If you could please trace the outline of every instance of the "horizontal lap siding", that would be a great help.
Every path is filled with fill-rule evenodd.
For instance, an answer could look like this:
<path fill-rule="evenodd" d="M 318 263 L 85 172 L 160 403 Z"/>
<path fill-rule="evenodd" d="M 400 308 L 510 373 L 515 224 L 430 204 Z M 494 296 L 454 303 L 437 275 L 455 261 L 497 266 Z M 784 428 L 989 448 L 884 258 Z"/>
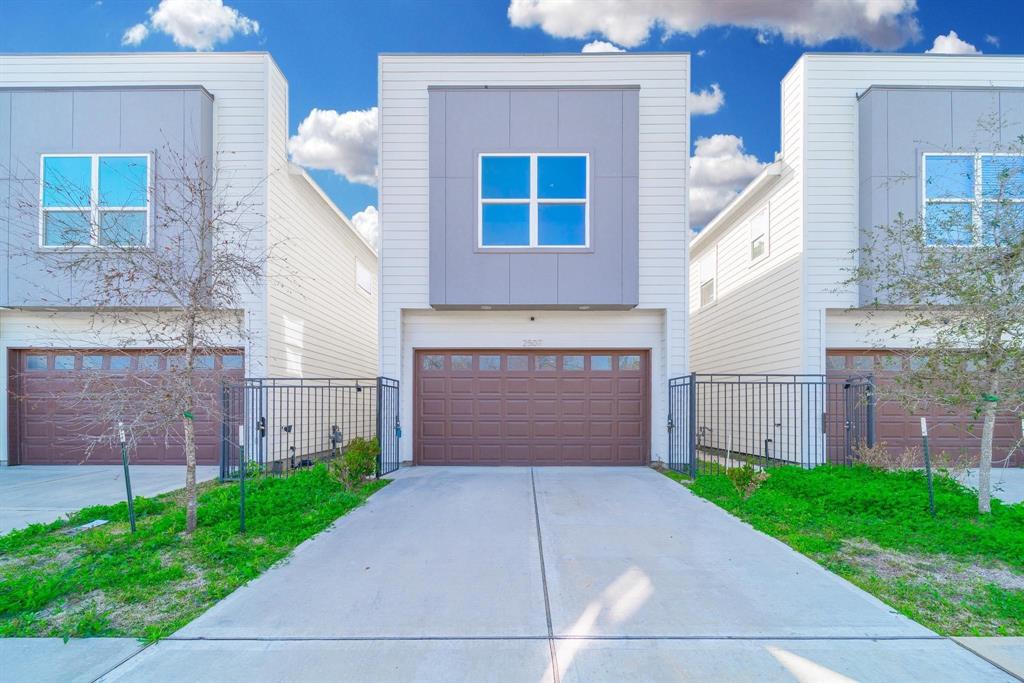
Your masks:
<path fill-rule="evenodd" d="M 802 58 L 805 74 L 806 200 L 805 204 L 807 301 L 806 315 L 808 372 L 823 372 L 825 309 L 857 305 L 857 289 L 840 286 L 845 270 L 853 264 L 852 251 L 858 248 L 858 134 L 857 95 L 873 85 L 918 86 L 971 86 L 1024 87 L 1024 57 L 981 57 L 854 55 L 806 55 Z"/>
<path fill-rule="evenodd" d="M 380 196 L 382 231 L 381 368 L 384 375 L 399 376 L 401 341 L 401 310 L 428 308 L 428 249 L 427 85 L 640 85 L 639 136 L 640 308 L 665 308 L 669 313 L 669 355 L 659 374 L 681 373 L 686 367 L 685 279 L 688 226 L 686 207 L 686 180 L 689 137 L 685 94 L 689 89 L 688 57 L 640 55 L 587 56 L 435 56 L 381 56 L 379 101 L 381 106 L 380 154 Z"/>

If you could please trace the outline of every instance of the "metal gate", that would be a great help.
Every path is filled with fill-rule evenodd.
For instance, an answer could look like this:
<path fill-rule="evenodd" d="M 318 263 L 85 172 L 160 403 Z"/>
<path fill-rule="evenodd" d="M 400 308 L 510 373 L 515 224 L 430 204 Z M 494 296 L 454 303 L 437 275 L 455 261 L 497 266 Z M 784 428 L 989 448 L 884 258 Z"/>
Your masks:
<path fill-rule="evenodd" d="M 354 438 L 377 439 L 380 447 L 375 474 L 379 477 L 396 470 L 399 465 L 399 384 L 396 379 L 378 378 L 318 378 L 314 379 L 268 378 L 250 378 L 222 385 L 221 479 L 236 478 L 243 463 L 247 472 L 283 475 L 341 455 Z"/>
<path fill-rule="evenodd" d="M 669 380 L 668 464 L 671 469 L 694 476 L 700 473 L 717 472 L 747 464 L 760 468 L 781 465 L 795 465 L 808 468 L 823 464 L 849 465 L 856 461 L 858 447 L 874 445 L 874 394 L 872 377 L 862 377 L 837 380 L 821 375 L 735 375 L 695 373 Z"/>

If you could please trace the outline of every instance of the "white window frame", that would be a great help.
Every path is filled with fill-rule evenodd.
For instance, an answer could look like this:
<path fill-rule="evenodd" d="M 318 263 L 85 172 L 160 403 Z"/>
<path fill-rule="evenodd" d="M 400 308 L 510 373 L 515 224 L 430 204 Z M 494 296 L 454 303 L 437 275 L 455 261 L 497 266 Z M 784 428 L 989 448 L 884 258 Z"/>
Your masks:
<path fill-rule="evenodd" d="M 982 207 L 987 203 L 995 203 L 1000 200 L 986 199 L 983 195 L 982 160 L 986 157 L 998 157 L 1002 156 L 1017 157 L 1022 156 L 1016 153 L 998 152 L 931 152 L 922 154 L 921 174 L 921 221 L 922 239 L 927 247 L 950 248 L 971 248 L 984 245 L 984 236 L 982 220 Z M 927 163 L 929 157 L 963 157 L 973 159 L 973 198 L 948 197 L 927 198 L 927 182 L 928 178 Z M 928 241 L 927 207 L 931 204 L 962 204 L 971 206 L 973 242 L 969 244 L 950 244 Z M 1024 198 L 1019 199 L 1007 198 L 1004 200 L 1016 204 L 1024 204 Z"/>
<path fill-rule="evenodd" d="M 484 152 L 478 154 L 477 165 L 478 184 L 477 193 L 477 248 L 483 250 L 513 250 L 517 251 L 530 250 L 589 250 L 591 243 L 590 224 L 591 174 L 590 153 L 561 152 L 541 153 L 517 152 Z M 581 200 L 576 198 L 560 199 L 539 198 L 537 190 L 538 178 L 538 167 L 537 160 L 541 157 L 581 157 L 585 159 L 585 198 Z M 482 171 L 484 157 L 530 157 L 529 198 L 483 198 L 482 193 Z M 542 245 L 538 243 L 538 207 L 542 204 L 582 204 L 584 208 L 584 243 L 580 245 Z M 483 208 L 485 204 L 529 205 L 529 245 L 485 245 L 483 241 Z"/>
<path fill-rule="evenodd" d="M 367 267 L 357 258 L 355 260 L 355 282 L 357 290 L 369 297 L 373 296 L 376 279 L 373 270 Z M 361 275 L 364 271 L 368 279 L 369 287 L 364 286 L 364 282 L 361 281 Z"/>
<path fill-rule="evenodd" d="M 769 255 L 770 233 L 770 222 L 769 205 L 767 204 L 751 217 L 748 228 L 748 258 L 752 266 L 766 259 Z M 753 254 L 753 248 L 754 244 L 757 239 L 763 239 L 764 245 L 763 253 L 755 257 Z M 763 223 L 758 224 L 763 215 Z"/>
<path fill-rule="evenodd" d="M 68 250 L 82 249 L 129 248 L 148 248 L 152 241 L 152 205 L 154 178 L 153 156 L 150 152 L 120 153 L 46 153 L 40 155 L 39 170 L 39 217 L 38 246 L 43 249 Z M 99 159 L 115 157 L 145 157 L 147 161 L 147 170 L 146 207 L 99 207 Z M 90 207 L 44 207 L 44 194 L 46 186 L 45 163 L 48 158 L 91 158 L 90 181 Z M 145 242 L 140 245 L 103 245 L 99 243 L 100 212 L 144 212 L 146 217 L 146 233 Z M 90 239 L 88 244 L 64 245 L 46 245 L 45 234 L 46 213 L 88 213 L 90 217 Z"/>
<path fill-rule="evenodd" d="M 710 253 L 701 258 L 698 262 L 697 308 L 700 309 L 710 306 L 717 301 L 717 244 Z M 709 301 L 703 302 L 703 294 L 704 286 L 709 283 L 711 284 L 711 297 Z M 710 272 L 710 276 L 705 275 L 706 271 Z"/>

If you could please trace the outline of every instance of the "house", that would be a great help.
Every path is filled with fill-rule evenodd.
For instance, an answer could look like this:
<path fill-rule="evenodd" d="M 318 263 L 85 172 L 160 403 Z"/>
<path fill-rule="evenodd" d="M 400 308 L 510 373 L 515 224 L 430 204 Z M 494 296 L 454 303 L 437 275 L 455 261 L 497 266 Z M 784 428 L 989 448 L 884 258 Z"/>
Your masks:
<path fill-rule="evenodd" d="M 812 54 L 804 54 L 781 81 L 781 150 L 762 172 L 692 240 L 690 280 L 691 360 L 695 372 L 768 373 L 805 375 L 842 382 L 855 375 L 870 375 L 883 382 L 902 370 L 907 339 L 881 339 L 879 333 L 898 311 L 891 311 L 869 319 L 867 308 L 875 298 L 871 286 L 843 286 L 862 240 L 880 225 L 893 222 L 900 213 L 915 220 L 937 203 L 926 189 L 947 160 L 985 169 L 992 152 L 1006 151 L 1024 130 L 1024 57 L 885 54 Z M 875 439 L 896 451 L 920 444 L 920 420 L 897 405 L 879 405 L 874 425 Z M 931 411 L 940 427 L 931 434 L 933 448 L 954 452 L 977 448 L 976 437 L 965 434 L 966 420 Z M 1020 434 L 1019 427 L 1006 422 L 998 435 L 1007 444 Z M 969 186 L 958 200 L 973 205 L 980 201 L 977 188 Z M 839 413 L 830 423 L 849 429 L 850 418 Z M 936 231 L 935 244 L 949 244 L 952 238 Z"/>
<path fill-rule="evenodd" d="M 105 206 L 97 197 L 117 191 L 118 178 L 133 173 L 150 188 L 120 207 L 133 238 L 149 249 L 166 242 L 154 196 L 175 181 L 171 161 L 177 156 L 198 161 L 213 174 L 216 201 L 246 205 L 236 220 L 254 245 L 273 249 L 261 287 L 245 295 L 244 307 L 224 314 L 241 317 L 249 334 L 223 339 L 223 347 L 203 357 L 201 367 L 228 377 L 366 377 L 375 375 L 377 363 L 377 259 L 374 250 L 304 171 L 287 161 L 288 83 L 269 53 L 208 53 L 0 55 L 0 228 L 3 232 L 0 272 L 0 372 L 10 386 L 0 394 L 0 464 L 74 464 L 82 461 L 82 448 L 62 424 L 86 407 L 52 398 L 63 392 L 73 393 L 87 370 L 126 378 L 143 369 L 161 373 L 173 359 L 154 355 L 137 328 L 92 329 L 89 315 L 75 304 L 88 281 L 57 277 L 42 266 L 43 254 L 64 248 L 60 232 L 46 229 L 63 207 L 41 189 L 54 185 L 51 175 L 75 176 L 86 189 L 75 214 L 94 227 L 90 242 L 75 248 L 102 250 Z M 204 406 L 195 414 L 200 463 L 213 464 L 219 459 L 221 423 L 215 418 L 216 406 Z M 179 440 L 141 443 L 132 460 L 143 463 L 183 463 Z M 119 454 L 108 449 L 94 452 L 88 463 L 120 462 Z"/>
<path fill-rule="evenodd" d="M 381 274 L 380 319 L 381 374 L 400 380 L 401 459 L 419 464 L 554 464 L 633 465 L 666 458 L 667 379 L 687 371 L 687 206 L 689 57 L 685 53 L 520 55 L 478 54 L 390 54 L 379 57 Z"/>

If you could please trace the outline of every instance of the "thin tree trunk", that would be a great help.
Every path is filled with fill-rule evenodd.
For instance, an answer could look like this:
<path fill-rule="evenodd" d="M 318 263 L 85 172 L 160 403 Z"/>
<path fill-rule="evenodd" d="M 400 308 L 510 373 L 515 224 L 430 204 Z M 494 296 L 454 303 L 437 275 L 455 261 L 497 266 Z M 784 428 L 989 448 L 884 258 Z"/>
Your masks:
<path fill-rule="evenodd" d="M 993 456 L 993 447 L 997 402 L 987 402 L 984 412 L 984 418 L 981 445 L 981 452 L 979 464 L 978 499 L 978 509 L 980 514 L 987 514 L 991 512 L 991 471 Z M 992 396 L 998 396 L 999 386 L 997 380 L 993 380 L 991 390 Z"/>
<path fill-rule="evenodd" d="M 197 497 L 196 466 L 197 462 L 194 426 L 193 420 L 189 417 L 183 417 L 185 442 L 186 468 L 186 480 L 185 484 L 186 496 L 186 534 L 192 534 L 197 527 Z M 192 402 L 189 398 L 186 402 L 186 409 L 191 416 L 193 407 Z"/>

